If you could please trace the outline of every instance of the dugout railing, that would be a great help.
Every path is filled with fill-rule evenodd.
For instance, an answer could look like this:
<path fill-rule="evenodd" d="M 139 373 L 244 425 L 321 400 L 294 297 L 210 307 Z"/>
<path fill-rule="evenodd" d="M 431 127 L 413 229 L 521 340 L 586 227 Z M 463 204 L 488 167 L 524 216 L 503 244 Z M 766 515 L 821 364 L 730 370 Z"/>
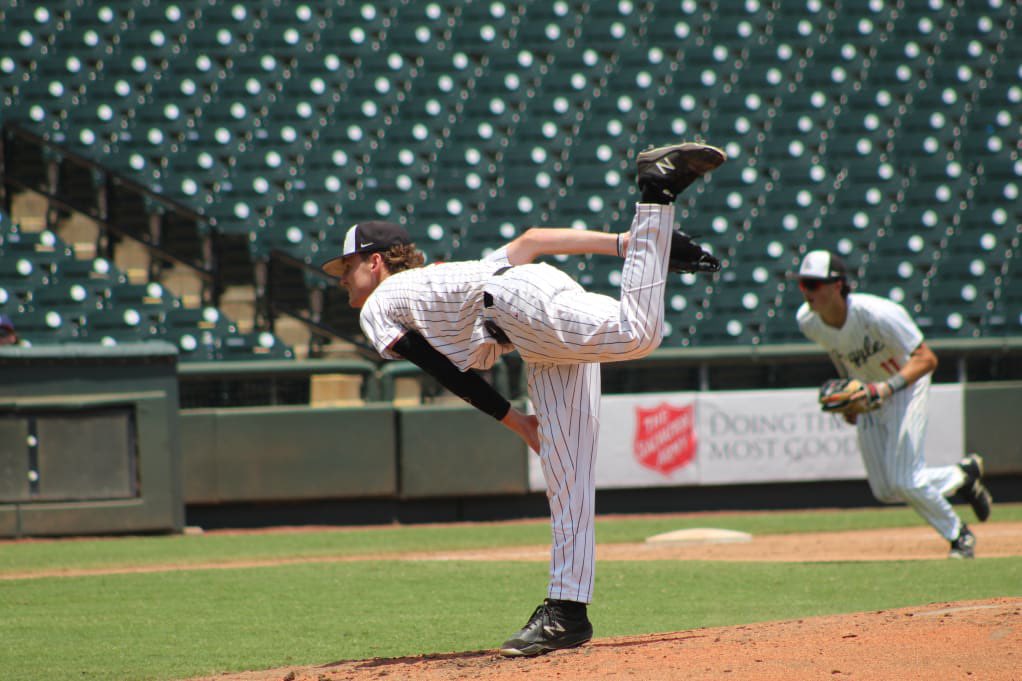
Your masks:
<path fill-rule="evenodd" d="M 181 404 L 183 409 L 208 407 L 302 405 L 313 403 L 313 383 L 325 381 L 328 376 L 347 375 L 359 378 L 357 389 L 347 389 L 348 401 L 393 401 L 398 395 L 397 381 L 404 379 L 417 381 L 421 402 L 430 403 L 451 398 L 435 381 L 409 362 L 372 362 L 360 359 L 340 360 L 311 359 L 290 361 L 226 362 L 192 362 L 179 365 Z M 756 390 L 816 386 L 835 374 L 828 357 L 813 344 L 800 344 L 659 349 L 644 359 L 602 365 L 604 393 L 611 394 L 705 390 Z M 940 383 L 996 382 L 1022 380 L 1022 337 L 969 339 L 936 339 L 928 342 L 940 359 L 933 381 Z M 526 397 L 525 377 L 517 354 L 505 355 L 492 371 L 483 373 L 501 393 L 514 400 Z"/>

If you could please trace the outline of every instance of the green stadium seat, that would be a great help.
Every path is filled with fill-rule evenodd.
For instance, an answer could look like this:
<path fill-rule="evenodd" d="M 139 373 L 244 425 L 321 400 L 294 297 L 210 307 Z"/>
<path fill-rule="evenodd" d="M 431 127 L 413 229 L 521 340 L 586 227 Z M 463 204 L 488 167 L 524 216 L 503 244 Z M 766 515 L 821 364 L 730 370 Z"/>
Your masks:
<path fill-rule="evenodd" d="M 1012 242 L 1012 247 L 1008 252 L 1008 257 L 1003 270 L 1002 280 L 995 294 L 994 308 L 986 319 L 985 332 L 998 336 L 1018 336 L 1022 331 L 1022 248 L 1017 234 Z"/>
<path fill-rule="evenodd" d="M 507 240 L 501 237 L 499 232 L 493 230 L 491 225 L 479 223 L 465 225 L 455 237 L 451 237 L 451 228 L 436 221 L 429 221 L 427 225 L 430 234 L 440 235 L 436 238 L 423 238 L 421 242 L 426 244 L 424 251 L 430 261 L 477 259 L 485 256 L 506 244 Z"/>
<path fill-rule="evenodd" d="M 916 274 L 940 244 L 926 220 L 966 235 L 980 221 L 1004 246 L 1017 235 L 1020 163 L 1017 146 L 1021 41 L 1013 40 L 1021 11 L 1011 2 L 866 3 L 858 11 L 815 0 L 762 2 L 516 3 L 499 0 L 463 3 L 214 4 L 103 4 L 79 1 L 3 7 L 0 61 L 2 113 L 215 218 L 218 230 L 247 236 L 255 259 L 277 249 L 308 263 L 318 258 L 321 239 L 336 238 L 351 221 L 380 214 L 409 222 L 438 256 L 492 248 L 525 225 L 557 220 L 617 228 L 633 199 L 633 156 L 645 145 L 678 138 L 725 140 L 732 163 L 688 192 L 679 206 L 679 218 L 705 232 L 707 240 L 735 263 L 758 262 L 772 274 L 789 270 L 800 246 L 835 247 L 885 286 L 901 286 L 914 305 L 939 304 L 944 293 L 924 275 L 918 287 L 897 275 L 903 261 Z M 0 258 L 10 299 L 24 305 L 37 282 L 77 282 L 105 302 L 118 275 L 100 276 L 75 260 L 33 252 Z M 699 343 L 699 320 L 720 339 L 732 320 L 768 341 L 778 324 L 757 311 L 738 321 L 739 309 L 722 294 L 686 308 L 684 343 Z M 955 330 L 933 313 L 929 329 L 953 337 L 985 328 L 991 315 Z M 221 346 L 198 335 L 194 343 L 218 357 Z M 914 235 L 926 244 L 919 253 L 905 249 Z M 578 276 L 599 279 L 597 270 L 586 265 Z M 22 259 L 33 269 L 27 277 L 16 270 Z"/>
<path fill-rule="evenodd" d="M 774 309 L 769 311 L 762 321 L 762 330 L 759 337 L 762 344 L 799 344 L 808 342 L 800 330 L 797 321 L 797 312 L 804 301 L 803 295 L 794 281 L 786 283 Z"/>
<path fill-rule="evenodd" d="M 1011 239 L 1018 236 L 1022 217 L 1019 201 L 1019 188 L 1022 183 L 1022 177 L 1010 176 L 986 175 L 973 193 L 968 209 L 964 212 L 963 221 L 970 221 L 994 230 L 1002 238 Z M 1022 171 L 1022 161 L 1017 161 L 1016 166 Z"/>
<path fill-rule="evenodd" d="M 802 0 L 784 0 L 776 6 L 771 27 L 775 41 L 789 45 L 801 54 L 810 52 L 825 41 L 837 16 L 836 10 L 821 3 Z"/>
<path fill-rule="evenodd" d="M 270 332 L 232 333 L 224 337 L 220 346 L 216 358 L 220 360 L 239 361 L 258 359 L 268 359 L 287 360 L 294 359 L 294 354 L 292 349 L 284 344 Z"/>
<path fill-rule="evenodd" d="M 70 317 L 76 314 L 85 313 L 90 309 L 97 309 L 101 302 L 93 298 L 89 289 L 80 283 L 52 283 L 35 289 L 31 296 L 30 303 L 32 308 L 38 310 L 56 310 L 66 317 Z"/>
<path fill-rule="evenodd" d="M 197 56 L 205 56 L 220 64 L 224 64 L 249 51 L 255 35 L 263 25 L 258 11 L 240 3 L 218 3 L 203 7 L 201 17 L 196 20 L 195 29 L 188 34 L 186 44 L 187 51 Z"/>
<path fill-rule="evenodd" d="M 772 6 L 764 3 L 719 3 L 709 26 L 711 42 L 722 43 L 738 46 L 744 49 L 749 46 L 767 42 L 772 32 L 771 27 L 775 19 Z"/>
<path fill-rule="evenodd" d="M 997 53 L 999 44 L 1003 38 L 999 34 L 996 39 L 991 35 L 993 24 L 988 17 L 980 17 L 972 14 L 970 8 L 974 3 L 963 4 L 963 7 L 954 21 L 953 38 L 942 45 L 937 63 L 945 65 L 939 72 L 954 76 L 959 82 L 975 78 L 985 78 L 990 75 L 993 64 L 1000 60 Z"/>
<path fill-rule="evenodd" d="M 964 138 L 962 146 L 963 154 L 966 158 L 973 159 L 985 165 L 988 161 L 995 166 L 999 163 L 1010 163 L 1013 154 L 1017 158 L 1017 151 L 1010 142 L 1017 137 L 1017 109 L 1022 103 L 1022 89 L 1015 76 L 1009 76 L 1006 80 L 992 79 L 980 93 L 974 109 L 969 113 L 963 133 Z M 1013 174 L 1012 170 L 1003 174 Z"/>
<path fill-rule="evenodd" d="M 177 302 L 158 284 L 154 282 L 147 284 L 137 284 L 123 283 L 111 286 L 102 292 L 105 297 L 100 300 L 100 309 L 133 310 L 138 316 L 138 323 L 151 334 L 155 336 L 163 322 L 166 312 Z"/>
<path fill-rule="evenodd" d="M 460 25 L 456 27 L 452 37 L 452 48 L 465 51 L 471 54 L 487 54 L 492 51 L 509 49 L 517 36 L 517 29 L 520 18 L 520 8 L 516 5 L 510 5 L 498 0 L 494 2 L 475 2 L 467 3 L 461 8 Z"/>
<path fill-rule="evenodd" d="M 886 235 L 876 241 L 866 271 L 866 275 L 871 287 L 879 288 L 878 292 L 904 304 L 911 311 L 920 312 L 942 248 L 947 245 L 946 236 L 943 232 L 934 233 L 912 228 L 910 223 L 896 222 L 894 228 Z"/>
<path fill-rule="evenodd" d="M 868 88 L 879 96 L 887 98 L 899 105 L 903 105 L 920 90 L 926 87 L 936 60 L 933 55 L 926 52 L 915 42 L 900 43 L 892 39 L 877 47 L 875 60 L 870 69 L 866 82 Z"/>
<path fill-rule="evenodd" d="M 953 7 L 951 3 L 929 3 L 914 5 L 906 8 L 899 20 L 895 22 L 892 35 L 893 40 L 899 44 L 914 43 L 924 50 L 932 54 L 938 51 L 951 35 Z"/>
<path fill-rule="evenodd" d="M 483 212 L 487 203 L 497 195 L 497 177 L 495 168 L 491 173 L 485 170 L 467 169 L 462 165 L 450 167 L 439 166 L 432 180 L 432 186 L 430 194 L 430 201 L 437 201 L 444 204 L 452 200 L 458 200 L 463 204 L 468 214 Z"/>
<path fill-rule="evenodd" d="M 386 32 L 393 23 L 396 9 L 389 3 L 360 2 L 336 3 L 332 8 L 329 26 L 325 30 L 326 34 L 332 36 L 331 42 L 345 53 L 363 55 L 376 50 L 384 43 Z"/>
<path fill-rule="evenodd" d="M 665 326 L 662 347 L 688 347 L 700 344 L 700 323 L 706 317 L 712 287 L 707 287 L 698 275 L 681 275 L 680 282 L 670 281 L 665 303 Z"/>
<path fill-rule="evenodd" d="M 541 54 L 559 51 L 576 43 L 581 33 L 582 14 L 577 7 L 573 7 L 567 2 L 535 3 L 529 5 L 522 18 L 516 37 L 516 43 L 522 48 Z"/>
<path fill-rule="evenodd" d="M 454 251 L 458 248 L 459 241 L 469 230 L 482 232 L 474 221 L 478 216 L 470 214 L 463 201 L 457 196 L 439 196 L 434 194 L 419 206 L 406 226 L 410 234 L 430 262 L 450 260 Z M 457 256 L 452 259 L 471 258 L 479 257 L 477 252 L 470 248 L 470 253 Z M 465 243 L 466 248 L 476 235 L 474 234 Z"/>
<path fill-rule="evenodd" d="M 454 128 L 449 144 L 456 148 L 461 149 L 466 162 L 471 166 L 490 161 L 496 161 L 501 153 L 508 147 L 513 132 L 517 129 L 521 119 L 521 114 L 514 104 L 496 95 L 469 99 L 465 106 L 462 124 Z"/>
<path fill-rule="evenodd" d="M 834 23 L 834 36 L 839 42 L 859 44 L 872 47 L 893 30 L 894 24 L 899 14 L 895 6 L 882 3 L 869 3 L 862 12 L 839 14 Z"/>
<path fill-rule="evenodd" d="M 773 43 L 754 42 L 744 47 L 742 67 L 738 74 L 737 91 L 741 96 L 757 95 L 761 101 L 761 106 L 775 112 L 784 98 L 795 90 L 798 75 L 805 66 L 805 60 L 797 56 L 790 47 Z"/>
<path fill-rule="evenodd" d="M 582 124 L 581 134 L 589 144 L 606 145 L 608 153 L 620 159 L 624 158 L 637 152 L 636 148 L 640 142 L 640 135 L 647 126 L 647 122 L 652 113 L 653 100 L 626 92 L 619 91 L 609 88 L 589 101 L 588 117 Z"/>
<path fill-rule="evenodd" d="M 56 310 L 32 309 L 26 309 L 13 317 L 19 338 L 23 344 L 32 346 L 39 345 L 46 345 L 73 342 L 80 338 L 79 330 L 81 323 L 81 316 L 73 313 L 67 316 Z"/>
<path fill-rule="evenodd" d="M 823 89 L 829 87 L 836 90 L 854 90 L 855 85 L 864 81 L 872 63 L 871 46 L 861 39 L 842 40 L 835 35 L 813 51 L 813 67 L 804 71 L 802 81 L 809 86 Z"/>
<path fill-rule="evenodd" d="M 598 156 L 601 147 L 597 146 L 595 150 L 588 148 L 579 150 L 579 154 L 573 161 L 568 171 L 567 192 L 593 192 L 601 194 L 608 201 L 624 197 L 633 184 L 633 174 L 627 167 L 624 161 L 617 158 L 609 159 L 605 162 Z"/>
<path fill-rule="evenodd" d="M 709 25 L 713 19 L 714 3 L 679 3 L 674 0 L 652 0 L 650 7 L 650 15 L 662 19 L 658 21 L 648 21 L 648 29 L 651 35 L 655 34 L 661 37 L 673 36 L 674 40 L 687 38 L 691 36 L 702 35 L 701 29 Z"/>
<path fill-rule="evenodd" d="M 719 309 L 715 302 L 711 308 L 703 312 L 702 317 L 696 321 L 692 345 L 705 346 L 754 346 L 760 343 L 764 327 L 758 318 L 740 310 L 733 313 L 723 309 Z"/>
<path fill-rule="evenodd" d="M 264 3 L 259 7 L 261 27 L 253 34 L 253 47 L 252 52 L 277 56 L 289 63 L 293 60 L 299 59 L 313 51 L 315 47 L 323 42 L 332 18 L 333 8 L 328 5 L 315 5 L 284 3 Z"/>
<path fill-rule="evenodd" d="M 596 3 L 583 16 L 580 31 L 580 42 L 591 45 L 599 45 L 602 51 L 613 52 L 625 52 L 630 51 L 641 42 L 647 20 L 646 14 L 630 3 Z"/>
<path fill-rule="evenodd" d="M 22 3 L 6 3 L 0 10 L 0 19 L 5 29 L 0 40 L 4 55 L 14 60 L 24 73 L 30 72 L 38 62 L 47 58 L 52 54 L 57 35 L 63 27 L 66 18 L 64 10 L 51 10 L 45 6 Z"/>
<path fill-rule="evenodd" d="M 576 223 L 598 231 L 623 231 L 627 226 L 622 223 L 622 214 L 625 207 L 622 194 L 618 192 L 610 192 L 606 189 L 590 190 L 583 188 L 573 188 L 565 191 L 554 200 L 550 210 L 556 224 L 565 224 Z"/>
<path fill-rule="evenodd" d="M 453 6 L 445 7 L 438 3 L 419 4 L 410 3 L 401 9 L 395 22 L 387 29 L 387 42 L 391 49 L 421 66 L 430 60 L 438 58 L 450 48 L 451 42 L 458 19 Z"/>
<path fill-rule="evenodd" d="M 546 134 L 545 127 L 554 126 L 568 134 L 569 138 L 577 132 L 585 119 L 587 110 L 594 92 L 599 93 L 605 82 L 606 71 L 577 69 L 565 67 L 554 69 L 543 78 L 538 97 L 529 101 L 528 111 L 530 116 L 534 121 L 532 125 L 542 134 Z"/>
<path fill-rule="evenodd" d="M 336 226 L 335 217 L 320 208 L 319 203 L 307 197 L 289 199 L 274 206 L 266 227 L 259 231 L 256 239 L 251 242 L 250 251 L 254 257 L 261 260 L 268 258 L 273 251 L 279 251 L 308 264 L 318 264 L 320 257 L 320 248 L 327 236 Z"/>
<path fill-rule="evenodd" d="M 153 324 L 146 324 L 137 310 L 129 307 L 116 307 L 90 311 L 85 318 L 81 331 L 81 337 L 82 341 L 111 345 L 127 343 L 142 342 L 146 340 L 160 338 L 157 334 L 157 327 Z"/>
<path fill-rule="evenodd" d="M 393 116 L 407 97 L 417 72 L 413 64 L 396 53 L 391 53 L 387 58 L 386 64 L 372 65 L 364 62 L 361 74 L 349 82 L 345 99 L 349 106 L 355 106 L 364 109 L 370 107 L 374 109 L 372 116 Z"/>
<path fill-rule="evenodd" d="M 933 321 L 934 329 L 944 336 L 971 337 L 980 337 L 987 323 L 987 318 L 993 310 L 993 291 L 986 289 L 980 280 L 969 281 L 958 278 L 957 268 L 962 265 L 953 261 L 946 263 L 942 262 L 930 285 L 925 306 L 926 313 Z"/>
<path fill-rule="evenodd" d="M 498 189 L 497 196 L 493 197 L 486 205 L 486 218 L 489 223 L 502 224 L 506 222 L 518 228 L 524 226 L 550 224 L 551 216 L 552 202 L 539 196 L 524 195 L 504 187 Z"/>

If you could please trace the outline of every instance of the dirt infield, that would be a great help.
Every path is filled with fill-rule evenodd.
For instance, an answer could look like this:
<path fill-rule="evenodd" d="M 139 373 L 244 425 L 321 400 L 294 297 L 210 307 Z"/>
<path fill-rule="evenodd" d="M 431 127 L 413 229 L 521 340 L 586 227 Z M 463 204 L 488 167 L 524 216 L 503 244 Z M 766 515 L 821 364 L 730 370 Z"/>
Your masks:
<path fill-rule="evenodd" d="M 388 679 L 414 679 L 418 681 L 516 681 L 520 679 L 588 679 L 606 681 L 623 679 L 709 681 L 790 681 L 794 679 L 967 679 L 989 681 L 1018 681 L 1022 676 L 1022 599 L 1006 599 L 938 604 L 921 607 L 686 631 L 624 638 L 598 639 L 584 647 L 529 659 L 503 659 L 491 651 L 340 662 L 326 665 L 206 677 L 211 681 L 357 681 Z"/>
<path fill-rule="evenodd" d="M 744 543 L 647 544 L 643 543 L 602 545 L 597 548 L 597 560 L 694 560 L 796 562 L 946 559 L 949 546 L 928 527 L 913 527 L 838 532 L 759 535 Z M 0 580 L 134 573 L 152 573 L 180 570 L 231 569 L 292 564 L 347 562 L 371 560 L 434 560 L 438 561 L 471 560 L 489 561 L 496 560 L 549 561 L 549 549 L 545 546 L 516 547 L 435 552 L 369 553 L 352 556 L 335 556 L 229 560 L 207 564 L 181 564 L 73 569 L 61 568 L 0 574 Z M 1004 522 L 972 526 L 978 541 L 977 556 L 982 557 L 1022 556 L 1022 522 Z M 306 527 L 214 532 L 220 534 L 330 531 L 338 528 Z"/>
<path fill-rule="evenodd" d="M 617 679 L 775 681 L 797 679 L 960 679 L 1022 681 L 1022 598 L 1000 598 L 991 600 L 935 604 L 899 609 L 617 638 L 598 638 L 581 648 L 530 659 L 506 659 L 488 651 L 335 662 L 331 664 L 202 677 L 202 681 L 364 681 L 385 679 L 510 681 L 520 679 Z M 621 544 L 599 547 L 599 560 L 852 561 L 946 559 L 947 546 L 929 527 L 829 533 L 757 536 L 745 543 L 676 545 Z M 994 523 L 976 527 L 979 557 L 1022 556 L 1022 523 Z M 545 546 L 487 551 L 403 554 L 399 558 L 410 560 L 548 560 Z"/>

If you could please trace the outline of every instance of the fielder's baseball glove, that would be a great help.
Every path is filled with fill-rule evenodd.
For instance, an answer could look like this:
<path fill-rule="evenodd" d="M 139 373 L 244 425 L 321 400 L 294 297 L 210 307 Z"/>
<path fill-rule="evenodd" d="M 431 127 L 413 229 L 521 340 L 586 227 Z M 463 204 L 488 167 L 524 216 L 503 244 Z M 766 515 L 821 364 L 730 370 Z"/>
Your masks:
<path fill-rule="evenodd" d="M 883 404 L 883 399 L 879 394 L 873 384 L 865 384 L 856 379 L 842 378 L 827 380 L 821 387 L 819 393 L 819 401 L 823 411 L 848 415 L 856 415 L 877 409 Z"/>
<path fill-rule="evenodd" d="M 720 261 L 693 241 L 691 237 L 680 230 L 675 229 L 672 234 L 669 263 L 669 271 L 675 273 L 711 273 L 719 271 L 721 267 Z"/>

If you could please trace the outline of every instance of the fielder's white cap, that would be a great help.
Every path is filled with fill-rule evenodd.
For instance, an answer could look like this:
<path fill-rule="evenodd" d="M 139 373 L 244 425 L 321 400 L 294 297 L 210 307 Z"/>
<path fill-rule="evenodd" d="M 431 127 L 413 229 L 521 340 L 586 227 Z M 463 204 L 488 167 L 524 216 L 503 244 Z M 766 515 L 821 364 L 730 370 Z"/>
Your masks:
<path fill-rule="evenodd" d="M 827 250 L 814 250 L 806 254 L 800 266 L 798 276 L 804 279 L 816 279 L 834 281 L 845 278 L 848 270 L 841 258 Z"/>
<path fill-rule="evenodd" d="M 357 253 L 368 253 L 387 250 L 393 246 L 413 243 L 406 229 L 398 224 L 382 221 L 368 221 L 352 225 L 346 232 L 340 255 L 333 256 L 321 265 L 321 269 L 336 261 Z"/>

